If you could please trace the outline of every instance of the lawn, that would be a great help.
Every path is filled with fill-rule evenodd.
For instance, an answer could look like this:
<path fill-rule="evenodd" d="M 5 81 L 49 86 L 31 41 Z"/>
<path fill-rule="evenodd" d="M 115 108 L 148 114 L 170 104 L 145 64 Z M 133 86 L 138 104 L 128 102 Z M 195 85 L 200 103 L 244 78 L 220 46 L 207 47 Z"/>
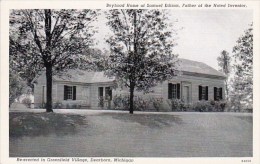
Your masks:
<path fill-rule="evenodd" d="M 10 112 L 9 122 L 10 120 L 10 157 L 34 157 L 38 156 L 43 157 L 64 157 L 68 156 L 89 157 L 112 157 L 116 156 L 121 157 L 252 157 L 252 114 L 234 113 L 159 113 L 136 112 L 133 116 L 125 112 L 101 111 L 79 111 L 68 110 L 65 112 L 58 111 L 55 113 Z"/>

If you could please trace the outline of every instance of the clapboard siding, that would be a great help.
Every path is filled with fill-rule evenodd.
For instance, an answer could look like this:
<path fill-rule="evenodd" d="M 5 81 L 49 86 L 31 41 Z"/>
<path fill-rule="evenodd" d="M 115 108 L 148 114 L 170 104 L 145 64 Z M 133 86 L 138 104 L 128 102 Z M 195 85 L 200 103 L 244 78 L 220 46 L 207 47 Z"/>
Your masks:
<path fill-rule="evenodd" d="M 66 105 L 69 104 L 79 104 L 85 107 L 88 107 L 94 109 L 102 109 L 99 106 L 98 87 L 110 87 L 114 85 L 114 82 L 86 83 L 81 83 L 66 81 L 53 81 L 53 104 L 58 102 Z M 220 87 L 224 89 L 224 78 L 214 78 L 210 76 L 195 76 L 184 74 L 181 75 L 174 77 L 171 79 L 163 82 L 152 88 L 150 93 L 144 94 L 141 92 L 135 91 L 135 96 L 143 96 L 144 98 L 155 97 L 160 97 L 167 101 L 168 97 L 168 83 L 180 83 L 181 87 L 180 88 L 180 93 L 181 91 L 180 97 L 183 97 L 182 93 L 184 86 L 188 86 L 190 90 L 190 97 L 189 102 L 192 103 L 199 101 L 199 85 L 208 86 L 208 100 L 214 100 L 214 87 Z M 46 80 L 44 72 L 42 75 L 38 77 L 37 81 L 34 85 L 34 90 L 35 108 L 38 108 L 42 104 L 43 98 L 42 87 L 46 85 Z M 64 100 L 64 85 L 72 86 L 76 86 L 76 100 Z M 112 96 L 119 95 L 129 95 L 129 89 L 125 87 L 123 88 L 117 88 L 112 90 Z M 225 97 L 224 92 L 222 92 L 223 100 Z M 89 93 L 85 93 L 86 89 Z M 102 91 L 105 92 L 105 89 Z M 46 96 L 46 92 L 44 95 Z M 105 95 L 105 93 L 102 94 Z"/>
<path fill-rule="evenodd" d="M 168 99 L 168 83 L 179 83 L 183 85 L 182 88 L 185 84 L 189 84 L 191 90 L 190 91 L 191 95 L 190 100 L 191 103 L 199 101 L 199 94 L 198 90 L 199 85 L 206 86 L 208 86 L 208 100 L 214 100 L 214 87 L 222 87 L 224 90 L 224 81 L 220 79 L 214 79 L 203 77 L 197 77 L 185 75 L 180 75 L 182 76 L 177 76 L 172 78 L 172 79 L 159 84 L 151 89 L 154 92 L 150 92 L 146 94 L 142 92 L 135 91 L 135 96 L 141 96 L 141 95 L 145 97 L 161 97 L 164 99 Z M 115 91 L 116 94 L 121 95 L 129 95 L 129 90 L 126 88 L 121 89 L 121 88 Z M 222 92 L 222 95 L 224 99 L 224 92 Z M 182 93 L 181 96 L 182 98 Z"/>

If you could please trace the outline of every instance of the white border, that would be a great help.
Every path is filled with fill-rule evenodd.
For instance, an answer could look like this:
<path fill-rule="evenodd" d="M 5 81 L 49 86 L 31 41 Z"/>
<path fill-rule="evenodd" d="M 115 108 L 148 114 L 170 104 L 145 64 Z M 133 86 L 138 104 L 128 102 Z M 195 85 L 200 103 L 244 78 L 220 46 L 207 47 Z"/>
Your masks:
<path fill-rule="evenodd" d="M 16 162 L 16 158 L 9 158 L 9 118 L 9 109 L 8 105 L 9 87 L 9 70 L 8 72 L 9 64 L 8 48 L 9 44 L 9 9 L 19 9 L 23 8 L 25 9 L 32 8 L 30 9 L 39 8 L 73 8 L 112 9 L 110 8 L 106 8 L 106 3 L 130 3 L 141 4 L 150 2 L 151 3 L 176 3 L 180 4 L 185 3 L 201 4 L 225 3 L 246 4 L 248 9 L 252 9 L 254 16 L 254 66 L 254 99 L 253 128 L 254 133 L 253 138 L 253 158 L 249 157 L 249 158 L 244 157 L 234 158 L 187 158 L 134 158 L 136 163 L 176 163 L 174 164 L 183 163 L 209 163 L 213 164 L 218 163 L 222 163 L 233 164 L 242 163 L 241 160 L 244 159 L 244 160 L 251 159 L 251 163 L 256 164 L 260 163 L 259 155 L 260 156 L 259 150 L 260 146 L 259 139 L 260 139 L 259 132 L 259 113 L 260 107 L 259 102 L 259 96 L 260 90 L 259 86 L 260 82 L 260 59 L 259 55 L 260 39 L 259 34 L 260 30 L 260 26 L 259 22 L 260 18 L 260 1 L 190 1 L 147 1 L 143 2 L 135 1 L 121 1 L 117 0 L 113 1 L 61 1 L 58 0 L 52 1 L 49 0 L 29 1 L 8 0 L 10 1 L 1 1 L 1 56 L 0 60 L 1 76 L 1 84 L 0 93 L 1 99 L 0 103 L 1 119 L 1 132 L 0 130 L 1 138 L 1 154 L 0 163 L 6 164 L 15 163 L 32 163 L 30 162 Z M 199 8 L 180 8 L 176 10 L 190 10 L 199 9 Z M 209 8 L 200 8 L 200 10 L 204 10 Z M 226 10 L 231 9 L 229 8 L 225 8 Z M 242 8 L 236 8 L 239 10 Z M 42 163 L 41 161 L 36 163 Z M 210 9 L 214 10 L 213 8 Z"/>

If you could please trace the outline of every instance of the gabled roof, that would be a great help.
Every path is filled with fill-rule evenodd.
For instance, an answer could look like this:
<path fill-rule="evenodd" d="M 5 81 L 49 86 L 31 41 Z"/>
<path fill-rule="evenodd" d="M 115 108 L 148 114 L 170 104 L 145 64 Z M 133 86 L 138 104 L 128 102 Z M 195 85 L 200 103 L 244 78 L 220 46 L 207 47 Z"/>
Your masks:
<path fill-rule="evenodd" d="M 116 79 L 114 78 L 105 77 L 104 72 L 97 72 L 80 70 L 76 69 L 74 70 L 70 69 L 72 70 L 68 70 L 65 74 L 60 76 L 56 75 L 53 78 L 54 81 L 79 82 L 77 83 L 97 83 L 112 82 Z M 225 79 L 226 77 L 224 74 L 211 67 L 204 63 L 186 59 L 179 58 L 179 69 L 185 74 L 196 76 L 205 76 L 214 78 L 218 78 Z M 38 78 L 36 77 L 34 81 Z"/>
<path fill-rule="evenodd" d="M 204 63 L 191 60 L 179 58 L 180 70 L 184 72 L 187 72 L 199 74 L 210 75 L 217 76 L 225 78 L 226 76 L 221 72 L 220 72 Z"/>

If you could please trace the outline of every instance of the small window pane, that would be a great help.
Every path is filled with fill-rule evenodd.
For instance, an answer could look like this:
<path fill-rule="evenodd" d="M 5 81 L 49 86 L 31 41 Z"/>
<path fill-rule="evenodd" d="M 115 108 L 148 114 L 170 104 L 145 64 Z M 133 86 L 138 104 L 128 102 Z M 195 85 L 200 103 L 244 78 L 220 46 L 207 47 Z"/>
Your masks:
<path fill-rule="evenodd" d="M 72 86 L 68 86 L 67 91 L 67 97 L 68 99 L 72 99 L 73 97 L 72 98 L 73 94 L 73 90 Z"/>

